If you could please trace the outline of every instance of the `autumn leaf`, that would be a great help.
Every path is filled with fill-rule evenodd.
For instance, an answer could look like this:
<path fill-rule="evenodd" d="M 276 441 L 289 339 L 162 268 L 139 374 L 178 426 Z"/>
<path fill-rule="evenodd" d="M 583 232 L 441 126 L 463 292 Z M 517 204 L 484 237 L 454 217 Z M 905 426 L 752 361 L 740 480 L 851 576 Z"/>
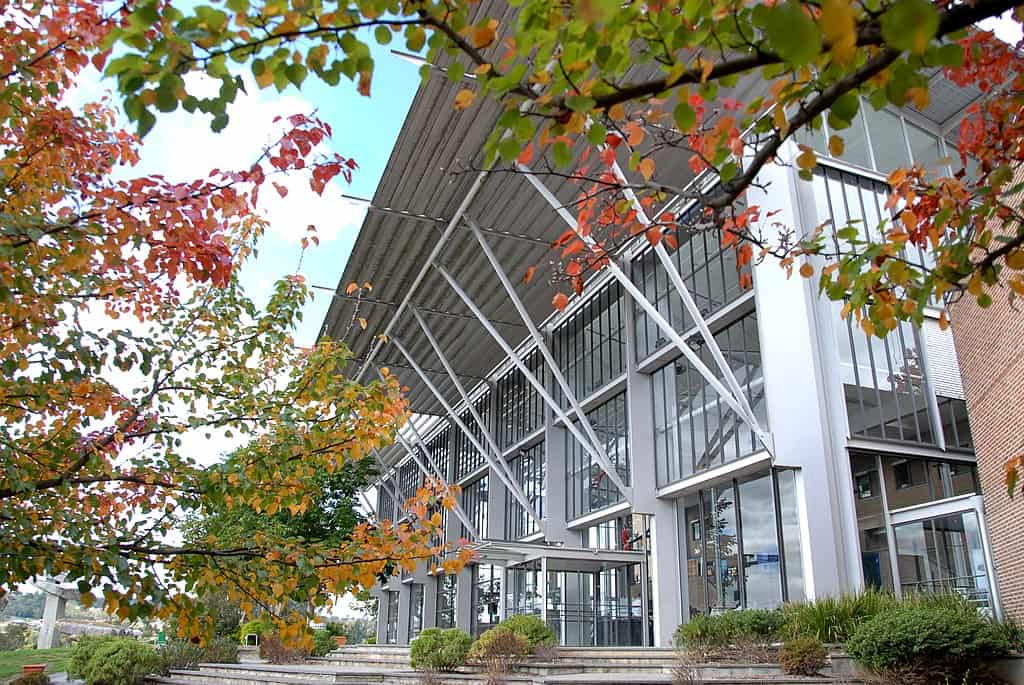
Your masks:
<path fill-rule="evenodd" d="M 567 295 L 561 292 L 555 294 L 552 300 L 552 303 L 556 310 L 563 311 L 567 307 L 569 299 Z"/>
<path fill-rule="evenodd" d="M 455 95 L 455 109 L 459 111 L 466 109 L 472 104 L 475 98 L 474 92 L 468 89 L 462 89 Z"/>

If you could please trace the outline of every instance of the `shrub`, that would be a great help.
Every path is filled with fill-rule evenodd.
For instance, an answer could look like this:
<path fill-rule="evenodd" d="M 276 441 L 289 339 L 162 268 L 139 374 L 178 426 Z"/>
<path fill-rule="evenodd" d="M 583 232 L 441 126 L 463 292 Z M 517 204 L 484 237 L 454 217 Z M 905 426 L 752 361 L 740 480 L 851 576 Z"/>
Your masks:
<path fill-rule="evenodd" d="M 363 644 L 370 645 L 376 645 L 377 641 L 376 636 L 369 636 L 363 643 Z"/>
<path fill-rule="evenodd" d="M 501 682 L 503 675 L 507 673 L 520 661 L 530 653 L 530 643 L 526 637 L 506 627 L 499 625 L 482 634 L 473 644 L 469 655 L 471 659 L 481 664 L 486 668 L 487 682 L 492 685 Z"/>
<path fill-rule="evenodd" d="M 471 637 L 462 630 L 455 628 L 447 629 L 429 628 L 422 631 L 410 644 L 410 653 L 411 667 L 417 670 L 453 671 L 465 662 L 473 643 Z"/>
<path fill-rule="evenodd" d="M 556 644 L 557 638 L 553 630 L 539 617 L 532 615 L 513 615 L 501 622 L 497 627 L 504 627 L 525 638 L 529 645 L 531 654 L 539 647 L 549 647 Z"/>
<path fill-rule="evenodd" d="M 162 666 L 161 658 L 155 649 L 132 638 L 118 637 L 88 637 L 80 639 L 73 649 L 69 663 L 69 672 L 73 676 L 84 680 L 87 685 L 134 685 L 140 682 L 145 675 L 158 671 Z"/>
<path fill-rule="evenodd" d="M 234 639 L 223 637 L 216 637 L 201 646 L 190 641 L 178 639 L 169 639 L 166 645 L 158 649 L 161 660 L 162 670 L 177 669 L 194 669 L 201 663 L 238 663 L 238 644 Z"/>
<path fill-rule="evenodd" d="M 49 685 L 50 681 L 49 676 L 44 673 L 34 673 L 32 674 L 22 675 L 9 682 L 9 685 Z"/>
<path fill-rule="evenodd" d="M 324 656 L 337 648 L 338 646 L 333 634 L 328 630 L 315 630 L 313 633 L 313 647 L 311 653 L 312 656 Z"/>
<path fill-rule="evenodd" d="M 912 682 L 908 674 L 921 674 L 925 682 L 972 682 L 973 674 L 982 669 L 988 661 L 1008 655 L 1013 648 L 1004 630 L 979 615 L 975 610 L 932 601 L 911 601 L 863 622 L 846 644 L 847 652 L 860 664 L 878 673 L 899 672 L 904 682 Z"/>
<path fill-rule="evenodd" d="M 12 651 L 24 648 L 26 647 L 30 631 L 30 626 L 23 624 L 12 623 L 0 629 L 0 651 Z"/>
<path fill-rule="evenodd" d="M 301 663 L 310 654 L 310 650 L 300 647 L 289 647 L 282 642 L 279 632 L 275 631 L 270 633 L 264 633 L 260 639 L 259 653 L 261 658 L 273 664 Z"/>
<path fill-rule="evenodd" d="M 825 643 L 841 643 L 846 641 L 862 623 L 897 605 L 897 600 L 891 595 L 872 590 L 856 595 L 845 595 L 838 597 L 826 597 L 810 603 L 787 605 L 784 609 L 787 631 L 791 637 L 811 637 Z"/>
<path fill-rule="evenodd" d="M 784 673 L 791 675 L 815 676 L 827 665 L 827 652 L 820 640 L 812 637 L 798 637 L 783 644 L 778 655 L 779 663 Z"/>
<path fill-rule="evenodd" d="M 778 640 L 785 622 L 785 618 L 781 611 L 773 610 L 736 610 L 713 616 L 699 616 L 692 618 L 690 622 L 680 625 L 675 632 L 675 643 L 679 648 L 700 647 L 725 647 L 740 641 L 772 642 Z"/>
<path fill-rule="evenodd" d="M 272 632 L 274 628 L 272 623 L 267 617 L 260 617 L 262 618 L 250 620 L 244 623 L 239 627 L 238 632 L 239 642 L 244 645 L 246 636 L 252 634 L 260 635 L 260 641 L 262 642 L 263 635 Z"/>

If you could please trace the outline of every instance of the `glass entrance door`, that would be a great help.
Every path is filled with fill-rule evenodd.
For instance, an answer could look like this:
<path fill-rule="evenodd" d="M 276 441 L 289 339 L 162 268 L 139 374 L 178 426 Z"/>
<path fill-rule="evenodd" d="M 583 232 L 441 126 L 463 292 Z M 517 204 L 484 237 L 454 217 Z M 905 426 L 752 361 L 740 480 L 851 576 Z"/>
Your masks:
<path fill-rule="evenodd" d="M 899 581 L 901 593 L 928 592 L 956 592 L 978 605 L 979 609 L 990 610 L 994 608 L 986 553 L 977 510 L 969 510 L 930 516 L 924 511 L 918 513 L 926 516 L 894 524 Z"/>

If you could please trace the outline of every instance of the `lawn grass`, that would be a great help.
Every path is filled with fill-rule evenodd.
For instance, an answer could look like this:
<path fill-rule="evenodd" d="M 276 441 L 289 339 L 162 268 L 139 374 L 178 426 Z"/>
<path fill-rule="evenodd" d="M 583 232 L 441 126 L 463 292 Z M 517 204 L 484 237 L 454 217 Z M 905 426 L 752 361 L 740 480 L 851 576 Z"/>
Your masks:
<path fill-rule="evenodd" d="M 56 648 L 47 650 L 25 649 L 10 651 L 0 651 L 0 680 L 21 674 L 21 665 L 45 663 L 49 664 L 45 672 L 49 674 L 66 671 L 69 657 L 71 652 L 71 648 Z"/>

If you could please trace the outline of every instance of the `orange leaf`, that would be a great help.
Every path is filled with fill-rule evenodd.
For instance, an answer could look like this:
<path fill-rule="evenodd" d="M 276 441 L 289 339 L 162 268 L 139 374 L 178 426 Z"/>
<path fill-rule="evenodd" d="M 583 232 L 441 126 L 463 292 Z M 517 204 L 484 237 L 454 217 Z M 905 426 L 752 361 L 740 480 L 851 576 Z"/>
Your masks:
<path fill-rule="evenodd" d="M 369 98 L 371 91 L 372 72 L 363 70 L 359 74 L 358 88 L 358 93 Z"/>
<path fill-rule="evenodd" d="M 536 268 L 535 266 L 531 266 L 527 268 L 527 269 L 523 279 L 523 284 L 529 284 L 532 280 L 535 273 Z"/>
<path fill-rule="evenodd" d="M 350 295 L 358 290 L 358 286 L 356 282 L 351 282 L 346 288 L 346 295 Z"/>
<path fill-rule="evenodd" d="M 533 159 L 534 153 L 534 148 L 533 143 L 531 140 L 524 149 L 520 153 L 517 158 L 517 162 L 523 165 L 529 165 Z"/>
<path fill-rule="evenodd" d="M 573 261 L 569 262 L 566 266 L 565 273 L 570 276 L 579 276 L 582 272 L 582 268 L 578 261 Z"/>
<path fill-rule="evenodd" d="M 555 308 L 560 311 L 564 310 L 568 304 L 568 296 L 563 293 L 558 293 L 552 298 L 552 303 Z"/>
<path fill-rule="evenodd" d="M 805 278 L 809 278 L 813 275 L 814 271 L 813 267 L 810 263 L 806 262 L 801 265 L 799 271 L 800 275 Z"/>
<path fill-rule="evenodd" d="M 648 157 L 640 161 L 638 169 L 646 181 L 650 181 L 653 176 L 655 169 L 655 163 L 653 159 Z"/>
<path fill-rule="evenodd" d="M 455 95 L 455 109 L 458 111 L 464 110 L 472 104 L 475 98 L 475 93 L 468 89 L 462 89 Z"/>

